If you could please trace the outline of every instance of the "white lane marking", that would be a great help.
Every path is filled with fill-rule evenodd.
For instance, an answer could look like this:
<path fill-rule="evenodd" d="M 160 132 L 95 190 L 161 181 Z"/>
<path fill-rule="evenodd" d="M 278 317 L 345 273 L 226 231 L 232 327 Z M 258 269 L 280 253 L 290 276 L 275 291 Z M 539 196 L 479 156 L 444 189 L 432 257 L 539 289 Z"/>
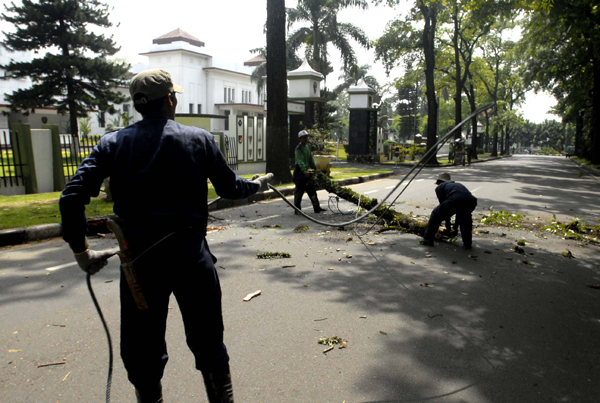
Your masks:
<path fill-rule="evenodd" d="M 248 221 L 244 221 L 244 223 L 253 223 L 266 220 L 269 219 L 277 217 L 280 217 L 280 215 L 271 215 L 273 216 L 264 217 L 259 219 Z"/>
<path fill-rule="evenodd" d="M 480 187 L 477 188 L 473 190 L 471 190 L 471 193 L 473 193 L 482 188 Z"/>
<path fill-rule="evenodd" d="M 77 265 L 77 262 L 70 262 L 72 263 L 67 263 L 60 265 L 48 268 L 45 269 L 48 271 L 53 271 L 62 269 L 68 267 Z"/>
<path fill-rule="evenodd" d="M 423 179 L 419 179 L 414 181 L 412 182 L 419 182 L 425 180 Z"/>
<path fill-rule="evenodd" d="M 388 186 L 390 187 L 385 187 L 385 189 L 391 189 L 397 187 L 395 186 Z"/>
<path fill-rule="evenodd" d="M 373 190 L 371 191 L 366 192 L 364 193 L 365 195 L 368 194 L 374 193 L 379 191 L 377 190 Z"/>

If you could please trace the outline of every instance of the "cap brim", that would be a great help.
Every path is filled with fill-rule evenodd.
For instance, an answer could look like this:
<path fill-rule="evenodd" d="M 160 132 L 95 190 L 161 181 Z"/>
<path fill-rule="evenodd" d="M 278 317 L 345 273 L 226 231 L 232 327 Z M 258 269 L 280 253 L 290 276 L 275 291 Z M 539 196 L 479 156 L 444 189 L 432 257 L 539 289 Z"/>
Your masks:
<path fill-rule="evenodd" d="M 179 93 L 183 93 L 183 91 L 182 87 L 181 87 L 177 85 L 173 84 L 173 92 Z"/>
<path fill-rule="evenodd" d="M 435 183 L 438 185 L 445 182 L 445 181 L 437 179 Z"/>

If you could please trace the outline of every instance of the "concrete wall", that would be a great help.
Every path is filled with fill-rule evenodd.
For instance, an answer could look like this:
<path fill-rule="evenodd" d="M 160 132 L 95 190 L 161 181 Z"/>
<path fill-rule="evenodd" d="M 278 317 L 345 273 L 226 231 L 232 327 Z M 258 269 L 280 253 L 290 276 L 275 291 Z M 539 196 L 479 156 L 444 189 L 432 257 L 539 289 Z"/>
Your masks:
<path fill-rule="evenodd" d="M 31 132 L 32 144 L 36 176 L 37 178 L 37 193 L 45 193 L 54 191 L 53 164 L 52 146 L 51 131 L 47 129 L 32 129 Z"/>

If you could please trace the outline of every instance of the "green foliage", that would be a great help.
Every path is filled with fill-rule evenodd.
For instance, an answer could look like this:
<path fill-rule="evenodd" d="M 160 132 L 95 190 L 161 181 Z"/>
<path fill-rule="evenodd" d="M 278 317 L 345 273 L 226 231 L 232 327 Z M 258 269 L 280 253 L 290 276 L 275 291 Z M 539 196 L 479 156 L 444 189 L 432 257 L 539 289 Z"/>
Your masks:
<path fill-rule="evenodd" d="M 392 150 L 392 154 L 395 147 L 399 147 L 399 144 L 396 142 L 392 140 L 385 140 L 383 144 L 383 151 L 384 155 L 388 156 L 390 154 L 390 150 Z"/>
<path fill-rule="evenodd" d="M 331 152 L 327 144 L 332 138 L 331 130 L 323 129 L 320 125 L 315 125 L 312 129 L 308 129 L 309 137 L 308 143 L 310 148 L 314 155 L 329 155 Z"/>
<path fill-rule="evenodd" d="M 493 211 L 493 207 L 490 207 L 490 211 L 488 215 L 484 217 L 480 221 L 480 223 L 488 225 L 497 225 L 516 228 L 521 228 L 521 223 L 524 218 L 524 215 L 517 213 L 510 213 L 505 210 Z"/>
<path fill-rule="evenodd" d="M 334 335 L 331 337 L 320 337 L 318 340 L 318 344 L 320 344 L 327 345 L 331 347 L 335 345 L 336 344 L 340 344 L 344 340 Z"/>
<path fill-rule="evenodd" d="M 287 258 L 291 258 L 290 254 L 286 252 L 264 252 L 256 255 L 258 259 L 268 259 Z"/>
<path fill-rule="evenodd" d="M 598 243 L 598 237 L 600 233 L 600 226 L 592 228 L 587 227 L 580 219 L 576 217 L 569 223 L 562 223 L 556 219 L 556 215 L 553 215 L 553 219 L 549 225 L 541 227 L 541 229 L 566 239 L 572 239 L 594 243 Z"/>
<path fill-rule="evenodd" d="M 126 63 L 108 61 L 107 57 L 114 55 L 119 49 L 112 39 L 97 34 L 89 30 L 89 26 L 107 28 L 112 26 L 108 18 L 108 5 L 96 0 L 65 0 L 61 1 L 39 0 L 22 0 L 22 5 L 18 6 L 13 3 L 4 7 L 7 12 L 1 15 L 4 20 L 14 25 L 14 32 L 5 33 L 4 47 L 12 51 L 48 51 L 42 58 L 35 58 L 30 62 L 11 62 L 3 67 L 7 78 L 31 78 L 33 84 L 31 88 L 17 90 L 5 97 L 13 111 L 33 110 L 40 107 L 56 107 L 59 114 L 70 113 L 71 135 L 78 135 L 77 118 L 87 116 L 87 111 L 93 109 L 114 112 L 113 104 L 121 103 L 127 99 L 114 88 L 123 84 L 129 67 Z"/>
<path fill-rule="evenodd" d="M 560 155 L 561 153 L 552 148 L 546 147 L 545 147 L 540 150 L 536 152 L 536 154 L 551 155 Z"/>
<path fill-rule="evenodd" d="M 299 225 L 295 227 L 293 231 L 297 233 L 306 232 L 311 227 L 304 225 Z"/>
<path fill-rule="evenodd" d="M 80 137 L 82 138 L 86 138 L 91 134 L 92 130 L 91 118 L 87 117 L 83 118 L 79 118 L 79 127 Z"/>
<path fill-rule="evenodd" d="M 357 42 L 361 47 L 368 49 L 370 45 L 369 39 L 361 29 L 351 24 L 338 22 L 338 13 L 342 10 L 349 7 L 358 7 L 366 10 L 369 4 L 364 0 L 299 0 L 296 8 L 287 8 L 288 34 L 287 47 L 295 51 L 303 48 L 305 52 L 305 58 L 311 62 L 312 68 L 326 76 L 333 71 L 329 58 L 328 44 L 332 45 L 340 52 L 345 71 L 347 71 L 358 63 L 350 40 Z M 291 28 L 297 23 L 308 23 L 309 27 L 303 26 L 291 32 Z"/>
<path fill-rule="evenodd" d="M 373 214 L 381 219 L 383 224 L 383 230 L 397 230 L 416 234 L 422 236 L 424 233 L 427 223 L 413 218 L 409 216 L 395 211 L 384 204 L 377 209 Z M 354 204 L 365 210 L 370 210 L 375 207 L 378 203 L 377 199 L 367 197 L 356 192 L 349 188 L 340 186 L 340 185 L 327 176 L 319 172 L 312 180 L 319 187 L 337 195 L 341 198 Z"/>

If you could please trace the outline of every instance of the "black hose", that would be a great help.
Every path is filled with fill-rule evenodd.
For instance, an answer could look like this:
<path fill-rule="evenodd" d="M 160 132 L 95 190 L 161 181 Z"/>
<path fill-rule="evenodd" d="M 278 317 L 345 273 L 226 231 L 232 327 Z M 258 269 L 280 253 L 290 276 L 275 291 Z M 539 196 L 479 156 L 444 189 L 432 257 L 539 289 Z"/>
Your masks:
<path fill-rule="evenodd" d="M 108 346 L 109 350 L 109 365 L 106 388 L 106 402 L 110 403 L 110 397 L 112 380 L 113 364 L 113 349 L 111 337 L 107 324 L 101 309 L 94 293 L 91 283 L 91 276 L 88 271 L 86 278 L 88 289 L 90 293 L 92 299 L 102 323 L 107 337 Z"/>

